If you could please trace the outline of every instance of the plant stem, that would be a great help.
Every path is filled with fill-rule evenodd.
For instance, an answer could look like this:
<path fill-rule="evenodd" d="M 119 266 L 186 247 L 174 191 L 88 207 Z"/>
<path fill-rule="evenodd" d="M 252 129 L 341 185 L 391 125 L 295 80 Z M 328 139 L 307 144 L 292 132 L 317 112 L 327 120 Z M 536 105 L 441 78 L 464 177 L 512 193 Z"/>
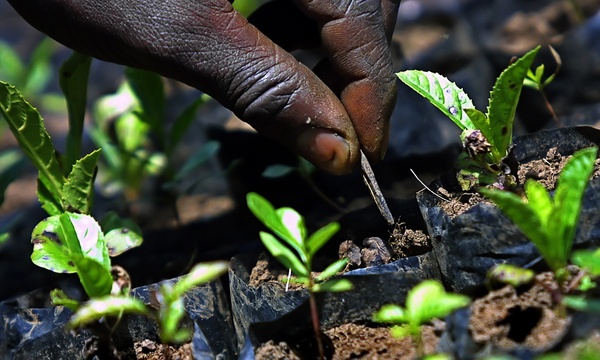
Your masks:
<path fill-rule="evenodd" d="M 563 127 L 562 123 L 561 123 L 556 114 L 552 106 L 548 100 L 546 96 L 545 91 L 541 88 L 540 87 L 540 92 L 542 96 L 547 108 L 556 124 L 559 128 Z"/>
<path fill-rule="evenodd" d="M 318 310 L 316 300 L 314 293 L 310 290 L 309 301 L 310 305 L 311 317 L 312 322 L 319 353 L 319 357 L 321 360 L 325 360 L 325 354 L 322 340 L 320 330 L 320 324 Z"/>

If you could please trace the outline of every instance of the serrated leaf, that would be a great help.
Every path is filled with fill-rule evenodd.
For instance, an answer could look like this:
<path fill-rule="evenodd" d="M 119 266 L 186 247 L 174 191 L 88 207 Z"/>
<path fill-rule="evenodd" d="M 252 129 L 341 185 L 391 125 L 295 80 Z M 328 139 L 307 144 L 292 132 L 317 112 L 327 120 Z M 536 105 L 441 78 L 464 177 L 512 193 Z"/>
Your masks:
<path fill-rule="evenodd" d="M 322 247 L 324 245 L 339 231 L 340 227 L 339 223 L 333 222 L 326 225 L 315 232 L 306 240 L 306 244 L 305 246 L 308 252 L 313 257 Z"/>
<path fill-rule="evenodd" d="M 7 122 L 11 131 L 19 143 L 20 147 L 37 169 L 39 173 L 40 180 L 44 185 L 47 191 L 45 195 L 52 197 L 43 200 L 58 206 L 62 197 L 62 188 L 64 181 L 51 139 L 43 123 L 40 115 L 35 108 L 25 101 L 17 89 L 13 86 L 7 83 L 0 81 L 0 114 Z"/>
<path fill-rule="evenodd" d="M 524 80 L 540 47 L 539 46 L 529 52 L 505 69 L 497 79 L 490 94 L 490 99 L 487 114 L 493 136 L 487 140 L 494 144 L 493 155 L 494 161 L 498 162 L 507 155 L 509 146 L 512 141 L 513 125 L 517 106 L 523 85 Z"/>
<path fill-rule="evenodd" d="M 416 70 L 406 70 L 396 74 L 401 81 L 428 100 L 448 117 L 462 130 L 474 130 L 475 127 L 463 109 L 474 108 L 472 101 L 464 91 L 444 76 L 431 72 Z"/>
<path fill-rule="evenodd" d="M 274 236 L 269 233 L 263 232 L 258 233 L 262 242 L 272 256 L 276 258 L 279 262 L 287 268 L 290 268 L 295 275 L 299 277 L 307 277 L 310 275 L 308 270 L 300 259 L 288 248 L 282 243 L 277 240 Z"/>
<path fill-rule="evenodd" d="M 101 149 L 97 149 L 84 157 L 76 161 L 63 187 L 63 203 L 68 207 L 70 211 L 76 211 L 85 214 L 90 214 L 93 202 L 94 188 L 94 183 L 97 161 Z"/>
<path fill-rule="evenodd" d="M 66 175 L 70 172 L 72 167 L 82 154 L 82 144 L 84 123 L 87 99 L 87 87 L 88 79 L 91 63 L 91 57 L 75 52 L 73 52 L 69 58 L 62 64 L 59 70 L 59 82 L 67 104 L 68 117 L 69 121 L 69 129 L 66 140 L 66 149 L 64 165 L 64 174 Z"/>
<path fill-rule="evenodd" d="M 319 283 L 320 282 L 324 281 L 337 274 L 345 268 L 348 262 L 348 258 L 342 258 L 332 263 L 315 278 L 315 282 Z"/>
<path fill-rule="evenodd" d="M 71 318 L 68 325 L 71 329 L 75 329 L 91 323 L 99 321 L 102 318 L 108 316 L 119 316 L 124 313 L 133 314 L 149 315 L 148 310 L 145 305 L 141 300 L 127 296 L 107 296 L 92 300 L 82 305 Z"/>

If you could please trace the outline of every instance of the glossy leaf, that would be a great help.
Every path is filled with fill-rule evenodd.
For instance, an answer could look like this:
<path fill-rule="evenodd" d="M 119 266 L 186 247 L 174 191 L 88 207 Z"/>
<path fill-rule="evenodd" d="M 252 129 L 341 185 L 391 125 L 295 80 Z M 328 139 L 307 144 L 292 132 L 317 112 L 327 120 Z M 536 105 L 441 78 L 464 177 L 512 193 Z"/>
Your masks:
<path fill-rule="evenodd" d="M 26 102 L 15 87 L 4 82 L 0 81 L 0 114 L 8 124 L 20 147 L 37 169 L 39 173 L 39 178 L 45 190 L 40 198 L 43 207 L 52 215 L 56 214 L 54 209 L 64 210 L 61 203 L 62 195 L 62 188 L 64 181 L 53 145 L 40 116 L 36 109 Z"/>
<path fill-rule="evenodd" d="M 107 296 L 91 300 L 80 307 L 71 318 L 68 324 L 69 328 L 74 329 L 79 328 L 90 323 L 97 322 L 104 317 L 109 316 L 120 316 L 124 313 L 133 314 L 149 315 L 146 305 L 139 299 L 127 296 Z"/>
<path fill-rule="evenodd" d="M 309 271 L 300 259 L 286 246 L 269 233 L 264 232 L 260 232 L 260 239 L 271 255 L 277 259 L 282 264 L 286 267 L 291 269 L 296 276 L 303 277 L 309 277 Z"/>
<path fill-rule="evenodd" d="M 490 94 L 490 99 L 487 114 L 489 121 L 491 133 L 491 137 L 486 136 L 490 142 L 494 145 L 494 159 L 497 161 L 507 155 L 509 146 L 512 141 L 513 126 L 516 109 L 523 85 L 524 80 L 540 48 L 539 46 L 527 53 L 503 71 L 497 79 Z"/>
<path fill-rule="evenodd" d="M 445 77 L 436 73 L 417 70 L 406 70 L 396 74 L 401 81 L 428 100 L 448 117 L 462 130 L 474 130 L 475 126 L 469 118 L 464 110 L 470 108 L 474 108 L 472 101 L 465 92 L 454 83 Z"/>

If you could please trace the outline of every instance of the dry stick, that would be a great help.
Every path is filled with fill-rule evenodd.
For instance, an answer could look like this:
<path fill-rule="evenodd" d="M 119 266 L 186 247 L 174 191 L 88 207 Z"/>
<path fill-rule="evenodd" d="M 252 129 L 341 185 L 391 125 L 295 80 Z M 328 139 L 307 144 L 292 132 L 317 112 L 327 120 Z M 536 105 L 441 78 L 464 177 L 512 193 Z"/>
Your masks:
<path fill-rule="evenodd" d="M 374 173 L 367 158 L 362 150 L 360 151 L 361 159 L 361 166 L 363 174 L 363 179 L 370 192 L 370 193 L 378 208 L 381 214 L 390 226 L 395 223 L 394 217 L 392 215 L 375 178 Z"/>
<path fill-rule="evenodd" d="M 435 196 L 446 202 L 450 202 L 450 200 L 445 198 L 433 191 L 422 181 L 420 179 L 413 170 L 412 168 L 410 169 L 409 169 L 413 175 L 419 182 L 422 186 Z"/>

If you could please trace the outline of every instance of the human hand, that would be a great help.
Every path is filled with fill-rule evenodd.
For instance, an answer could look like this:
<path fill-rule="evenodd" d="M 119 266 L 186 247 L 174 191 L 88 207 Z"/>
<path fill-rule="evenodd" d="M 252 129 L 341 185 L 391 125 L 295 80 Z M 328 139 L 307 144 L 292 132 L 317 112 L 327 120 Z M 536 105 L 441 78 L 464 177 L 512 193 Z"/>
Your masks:
<path fill-rule="evenodd" d="M 153 71 L 186 83 L 209 94 L 261 133 L 284 144 L 322 169 L 338 174 L 350 172 L 358 161 L 361 147 L 372 161 L 381 159 L 387 146 L 389 119 L 395 102 L 396 86 L 388 44 L 394 28 L 399 0 L 353 0 L 343 1 L 321 0 L 278 0 L 268 3 L 251 18 L 256 27 L 235 11 L 227 0 L 186 1 L 182 0 L 7 0 L 32 25 L 70 48 L 99 59 Z M 321 45 L 329 61 L 321 63 L 314 72 L 298 62 L 288 51 L 301 47 L 311 47 Z"/>

